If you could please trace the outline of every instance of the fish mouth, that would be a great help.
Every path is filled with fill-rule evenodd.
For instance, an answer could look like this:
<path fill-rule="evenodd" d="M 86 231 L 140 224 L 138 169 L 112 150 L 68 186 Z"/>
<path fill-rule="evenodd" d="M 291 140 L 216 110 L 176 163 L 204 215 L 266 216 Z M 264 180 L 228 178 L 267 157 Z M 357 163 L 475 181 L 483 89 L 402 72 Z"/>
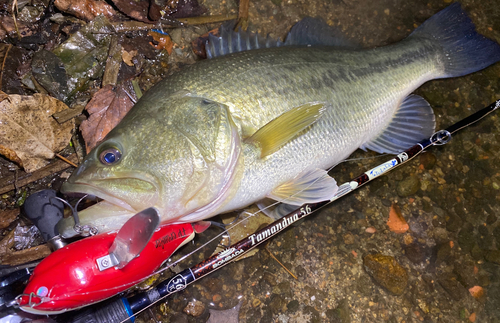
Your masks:
<path fill-rule="evenodd" d="M 84 196 L 97 197 L 123 209 L 134 213 L 139 212 L 128 203 L 121 199 L 113 195 L 101 190 L 96 186 L 83 183 L 73 183 L 67 182 L 62 185 L 61 192 L 67 195 L 76 196 Z"/>

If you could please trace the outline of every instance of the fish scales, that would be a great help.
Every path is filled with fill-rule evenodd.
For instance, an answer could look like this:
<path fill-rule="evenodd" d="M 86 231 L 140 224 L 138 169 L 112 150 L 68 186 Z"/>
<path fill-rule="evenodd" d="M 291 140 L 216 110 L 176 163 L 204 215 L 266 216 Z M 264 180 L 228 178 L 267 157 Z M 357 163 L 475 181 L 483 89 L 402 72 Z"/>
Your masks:
<path fill-rule="evenodd" d="M 322 118 L 310 130 L 289 143 L 264 162 L 282 166 L 287 170 L 270 185 L 274 186 L 288 179 L 285 174 L 294 174 L 307 168 L 327 168 L 344 159 L 357 147 L 375 135 L 386 126 L 398 105 L 398 101 L 405 97 L 412 89 L 439 74 L 440 65 L 428 58 L 435 56 L 436 48 L 408 48 L 405 43 L 394 48 L 380 48 L 367 52 L 332 51 L 328 48 L 276 48 L 259 52 L 245 52 L 195 65 L 167 80 L 161 87 L 171 89 L 186 89 L 195 95 L 208 98 L 228 105 L 237 125 L 244 129 L 258 129 L 287 110 L 311 101 L 328 102 L 331 106 Z M 248 192 L 266 192 L 269 188 L 259 187 L 262 179 L 249 177 L 242 187 L 251 187 Z M 243 199 L 263 198 L 249 195 Z M 230 82 L 221 78 L 231 75 Z M 260 167 L 263 165 L 255 164 L 248 167 Z M 246 136 L 253 134 L 241 131 Z M 258 83 L 251 82 L 258 77 Z M 267 178 L 275 176 L 264 174 Z M 356 66 L 348 70 L 348 66 Z"/>
<path fill-rule="evenodd" d="M 358 148 L 394 153 L 401 151 L 433 133 L 435 122 L 431 107 L 423 98 L 410 94 L 423 83 L 432 79 L 466 75 L 500 61 L 500 45 L 474 32 L 473 24 L 457 3 L 427 20 L 407 38 L 393 45 L 366 50 L 352 50 L 326 46 L 291 46 L 245 51 L 198 62 L 163 80 L 146 93 L 115 129 L 87 156 L 85 161 L 63 186 L 63 191 L 88 193 L 102 197 L 106 203 L 80 212 L 82 222 L 93 225 L 103 232 L 119 228 L 126 218 L 152 205 L 158 209 L 164 222 L 193 222 L 221 213 L 241 208 L 267 197 L 295 205 L 329 199 L 337 188 L 334 180 L 327 176 L 325 170 L 341 161 Z M 64 218 L 59 227 L 61 232 L 71 232 L 72 221 Z"/>

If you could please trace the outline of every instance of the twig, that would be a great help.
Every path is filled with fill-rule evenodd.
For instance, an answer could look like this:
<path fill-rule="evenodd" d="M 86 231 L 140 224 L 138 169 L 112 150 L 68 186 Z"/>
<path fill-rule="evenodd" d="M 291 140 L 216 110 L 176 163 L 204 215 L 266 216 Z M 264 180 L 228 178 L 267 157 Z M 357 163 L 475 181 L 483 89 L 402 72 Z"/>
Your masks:
<path fill-rule="evenodd" d="M 0 194 L 8 192 L 15 189 L 15 186 L 22 187 L 27 184 L 35 181 L 68 168 L 71 167 L 69 164 L 61 160 L 56 160 L 56 161 L 32 173 L 27 173 L 23 171 L 19 171 L 19 174 L 15 176 L 13 175 L 5 177 L 0 180 Z M 76 154 L 72 154 L 66 158 L 76 163 L 77 159 Z"/>
<path fill-rule="evenodd" d="M 121 41 L 122 35 L 114 35 L 111 40 L 109 47 L 108 56 L 106 63 L 104 74 L 102 82 L 102 87 L 103 87 L 109 84 L 116 85 L 119 72 L 122 60 L 122 50 Z"/>
<path fill-rule="evenodd" d="M 182 18 L 175 20 L 171 22 L 164 22 L 160 23 L 160 26 L 152 24 L 148 24 L 141 22 L 136 21 L 116 22 L 112 22 L 111 24 L 114 28 L 116 32 L 123 32 L 143 30 L 148 30 L 156 28 L 160 28 L 176 27 L 180 25 L 200 25 L 204 24 L 221 22 L 238 18 L 236 14 L 230 15 L 224 15 L 202 16 L 198 17 Z"/>
<path fill-rule="evenodd" d="M 236 27 L 237 28 L 241 27 L 241 28 L 244 32 L 248 28 L 248 24 L 249 0 L 240 0 L 238 17 L 239 21 Z"/>
<path fill-rule="evenodd" d="M 12 4 L 12 14 L 15 27 L 18 38 L 19 39 L 21 39 L 22 38 L 20 34 L 17 22 L 16 15 L 17 17 L 18 8 L 18 4 L 17 0 L 14 0 Z"/>
<path fill-rule="evenodd" d="M 268 244 L 266 244 L 265 247 L 266 250 L 274 260 L 278 262 L 282 267 L 284 269 L 294 278 L 297 280 L 299 279 L 287 268 L 276 258 L 268 248 Z"/>
<path fill-rule="evenodd" d="M 69 164 L 74 167 L 78 167 L 79 166 L 66 158 L 59 154 L 55 154 L 55 156 L 59 158 Z"/>

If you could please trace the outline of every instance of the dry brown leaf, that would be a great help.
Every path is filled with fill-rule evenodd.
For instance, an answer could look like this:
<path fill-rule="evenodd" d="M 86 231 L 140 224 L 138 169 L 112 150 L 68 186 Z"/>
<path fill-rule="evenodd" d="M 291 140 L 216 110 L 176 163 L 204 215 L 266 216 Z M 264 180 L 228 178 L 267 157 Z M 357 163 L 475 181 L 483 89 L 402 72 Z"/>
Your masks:
<path fill-rule="evenodd" d="M 55 154 L 65 148 L 71 138 L 71 132 L 74 127 L 74 121 L 69 121 L 63 124 L 59 124 L 51 115 L 68 108 L 63 102 L 49 96 L 41 94 L 35 94 L 32 96 L 9 95 L 8 98 L 0 102 L 0 153 L 4 155 L 11 160 L 18 163 L 24 168 L 26 172 L 32 172 L 48 164 L 48 160 L 53 159 Z"/>
<path fill-rule="evenodd" d="M 0 260 L 2 265 L 7 265 L 14 266 L 30 262 L 47 257 L 51 252 L 50 248 L 45 244 L 41 245 L 22 250 L 21 251 L 9 252 L 1 256 Z"/>
<path fill-rule="evenodd" d="M 132 107 L 137 99 L 131 82 L 129 81 L 123 83 L 115 88 L 111 84 L 102 88 L 98 91 L 87 105 L 86 109 L 91 116 L 81 124 L 80 129 L 86 144 L 87 153 L 99 143 L 121 120 Z M 134 101 L 130 98 L 132 97 Z"/>
<path fill-rule="evenodd" d="M 15 209 L 0 211 L 0 229 L 4 229 L 8 227 L 13 221 L 17 219 L 17 218 L 20 213 L 20 210 L 21 209 L 17 208 Z"/>
<path fill-rule="evenodd" d="M 134 66 L 134 64 L 132 61 L 132 60 L 136 55 L 137 57 L 138 52 L 137 50 L 127 51 L 126 50 L 122 48 L 122 59 L 125 64 L 129 66 Z"/>

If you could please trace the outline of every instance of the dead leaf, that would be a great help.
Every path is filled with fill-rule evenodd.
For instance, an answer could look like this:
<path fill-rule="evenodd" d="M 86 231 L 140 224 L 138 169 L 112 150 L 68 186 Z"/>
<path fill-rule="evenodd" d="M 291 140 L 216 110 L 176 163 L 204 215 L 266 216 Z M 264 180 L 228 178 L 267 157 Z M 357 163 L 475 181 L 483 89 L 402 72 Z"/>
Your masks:
<path fill-rule="evenodd" d="M 10 249 L 11 248 L 14 246 L 15 230 L 11 230 L 0 242 L 0 255 L 7 253 Z"/>
<path fill-rule="evenodd" d="M 122 59 L 125 64 L 129 66 L 134 66 L 134 64 L 132 61 L 132 60 L 138 53 L 138 51 L 136 50 L 126 51 L 126 50 L 122 48 Z"/>
<path fill-rule="evenodd" d="M 153 0 L 149 1 L 141 0 L 137 1 L 123 0 L 112 0 L 113 4 L 122 12 L 128 16 L 139 21 L 147 23 L 153 23 L 158 20 L 161 16 L 161 8 Z"/>
<path fill-rule="evenodd" d="M 399 233 L 403 233 L 409 230 L 409 226 L 404 218 L 398 205 L 396 204 L 392 204 L 390 209 L 389 218 L 387 222 L 387 224 L 392 232 Z"/>
<path fill-rule="evenodd" d="M 53 159 L 55 154 L 65 148 L 71 138 L 71 132 L 74 127 L 74 122 L 70 121 L 60 125 L 52 116 L 52 114 L 68 108 L 65 104 L 58 100 L 49 96 L 41 94 L 35 94 L 32 96 L 9 95 L 8 98 L 0 102 L 0 153 L 4 155 L 11 160 L 18 163 L 24 168 L 26 172 L 32 172 L 48 164 L 48 160 Z"/>
<path fill-rule="evenodd" d="M 19 251 L 13 252 L 8 252 L 1 256 L 1 265 L 7 265 L 14 266 L 30 262 L 47 257 L 51 252 L 50 248 L 45 244 L 41 245 Z"/>
<path fill-rule="evenodd" d="M 112 17 L 116 15 L 116 11 L 109 5 L 105 1 L 85 0 L 55 0 L 54 5 L 60 10 L 66 13 L 73 15 L 78 18 L 88 21 L 92 20 L 99 15 L 103 15 L 107 17 Z"/>
<path fill-rule="evenodd" d="M 17 208 L 15 209 L 0 211 L 0 229 L 4 229 L 8 227 L 17 217 L 20 213 L 20 210 L 21 209 Z"/>
<path fill-rule="evenodd" d="M 87 105 L 86 109 L 91 116 L 81 124 L 80 128 L 86 144 L 87 153 L 99 143 L 121 120 L 132 107 L 137 99 L 131 82 L 127 81 L 114 88 L 111 84 L 104 87 L 98 91 Z M 132 97 L 134 101 L 130 98 Z"/>

